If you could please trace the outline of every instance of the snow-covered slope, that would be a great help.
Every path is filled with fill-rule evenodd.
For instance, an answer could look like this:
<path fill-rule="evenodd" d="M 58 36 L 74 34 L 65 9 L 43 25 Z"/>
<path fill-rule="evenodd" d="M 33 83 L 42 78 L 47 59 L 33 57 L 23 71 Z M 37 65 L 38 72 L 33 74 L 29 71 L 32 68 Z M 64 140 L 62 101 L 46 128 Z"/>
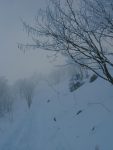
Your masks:
<path fill-rule="evenodd" d="M 41 81 L 38 85 L 35 94 L 31 108 L 28 110 L 24 105 L 18 105 L 18 110 L 14 113 L 13 117 L 13 121 L 6 121 L 8 119 L 0 120 L 0 150 L 113 150 L 113 86 L 104 81 L 98 78 L 95 82 L 91 83 L 86 82 L 82 87 L 78 89 L 74 92 L 70 93 L 68 87 L 68 83 L 64 82 L 58 85 L 54 86 L 45 81 Z"/>

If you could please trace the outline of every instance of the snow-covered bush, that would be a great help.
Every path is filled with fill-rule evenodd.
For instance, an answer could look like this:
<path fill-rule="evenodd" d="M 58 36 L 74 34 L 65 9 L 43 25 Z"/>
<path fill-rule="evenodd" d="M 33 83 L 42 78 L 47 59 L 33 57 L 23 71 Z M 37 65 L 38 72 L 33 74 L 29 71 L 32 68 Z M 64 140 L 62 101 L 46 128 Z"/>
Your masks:
<path fill-rule="evenodd" d="M 79 72 L 75 72 L 75 74 L 73 74 L 69 82 L 69 88 L 70 92 L 72 92 L 79 88 L 80 87 L 85 83 L 84 80 L 85 79 L 89 76 L 86 76 L 86 73 L 84 76 L 84 71 L 77 71 Z"/>
<path fill-rule="evenodd" d="M 71 84 L 70 82 L 70 88 L 69 86 L 70 92 L 72 92 L 76 90 L 84 84 L 84 82 L 77 81 L 76 83 L 72 82 Z"/>

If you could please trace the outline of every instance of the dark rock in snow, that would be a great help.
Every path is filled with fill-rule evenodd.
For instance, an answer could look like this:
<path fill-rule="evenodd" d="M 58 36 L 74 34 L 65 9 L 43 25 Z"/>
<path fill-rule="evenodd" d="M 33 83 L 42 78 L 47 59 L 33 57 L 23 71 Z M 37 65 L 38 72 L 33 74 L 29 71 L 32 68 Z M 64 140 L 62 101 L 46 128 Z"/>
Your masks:
<path fill-rule="evenodd" d="M 95 126 L 93 126 L 91 130 L 94 131 L 95 130 Z"/>
<path fill-rule="evenodd" d="M 51 101 L 48 99 L 47 102 L 48 103 Z"/>
<path fill-rule="evenodd" d="M 56 118 L 54 116 L 53 120 L 56 122 Z"/>
<path fill-rule="evenodd" d="M 91 83 L 95 81 L 98 77 L 98 76 L 94 74 L 90 77 L 90 81 L 89 82 Z"/>
<path fill-rule="evenodd" d="M 82 111 L 82 110 L 80 110 L 75 114 L 78 115 L 83 112 Z"/>

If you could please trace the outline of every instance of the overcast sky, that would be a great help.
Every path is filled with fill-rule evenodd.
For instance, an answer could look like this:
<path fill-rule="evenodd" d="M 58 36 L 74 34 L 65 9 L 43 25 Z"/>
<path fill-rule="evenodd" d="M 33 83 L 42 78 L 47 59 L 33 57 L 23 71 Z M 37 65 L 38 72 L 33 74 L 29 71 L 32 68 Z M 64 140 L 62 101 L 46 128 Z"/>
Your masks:
<path fill-rule="evenodd" d="M 0 76 L 6 76 L 6 78 L 12 82 L 19 78 L 27 77 L 31 76 L 34 72 L 41 72 L 45 73 L 50 71 L 53 67 L 52 66 L 51 60 L 46 57 L 48 55 L 41 51 L 32 51 L 32 50 L 26 53 L 25 54 L 18 49 L 17 44 L 19 42 L 27 42 L 27 38 L 28 38 L 26 33 L 23 29 L 22 22 L 21 24 L 20 18 L 22 18 L 28 23 L 32 23 L 38 11 L 38 9 L 44 6 L 46 0 L 0 0 Z"/>

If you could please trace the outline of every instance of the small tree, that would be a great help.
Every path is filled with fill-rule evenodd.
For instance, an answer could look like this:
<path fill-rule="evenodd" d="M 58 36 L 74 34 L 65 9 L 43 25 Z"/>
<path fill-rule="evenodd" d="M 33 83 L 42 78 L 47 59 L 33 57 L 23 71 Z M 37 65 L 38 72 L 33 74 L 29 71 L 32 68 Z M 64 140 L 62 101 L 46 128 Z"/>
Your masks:
<path fill-rule="evenodd" d="M 40 15 L 36 17 L 36 26 L 30 26 L 23 22 L 24 25 L 28 33 L 32 35 L 34 44 L 29 44 L 25 45 L 19 44 L 20 49 L 31 47 L 36 48 L 43 48 L 41 49 L 57 52 L 59 52 L 68 57 L 76 64 L 79 64 L 81 67 L 89 69 L 102 78 L 113 84 L 113 76 L 109 69 L 113 69 L 113 47 L 112 43 L 113 37 L 113 0 L 82 0 L 77 4 L 72 0 L 50 0 L 50 2 L 46 9 L 41 11 Z"/>
<path fill-rule="evenodd" d="M 32 104 L 32 100 L 34 92 L 34 91 L 36 84 L 37 83 L 34 83 L 32 79 L 20 79 L 22 80 L 18 80 L 18 82 L 16 84 L 18 88 L 20 96 L 26 100 L 29 108 L 30 108 L 31 104 Z"/>

